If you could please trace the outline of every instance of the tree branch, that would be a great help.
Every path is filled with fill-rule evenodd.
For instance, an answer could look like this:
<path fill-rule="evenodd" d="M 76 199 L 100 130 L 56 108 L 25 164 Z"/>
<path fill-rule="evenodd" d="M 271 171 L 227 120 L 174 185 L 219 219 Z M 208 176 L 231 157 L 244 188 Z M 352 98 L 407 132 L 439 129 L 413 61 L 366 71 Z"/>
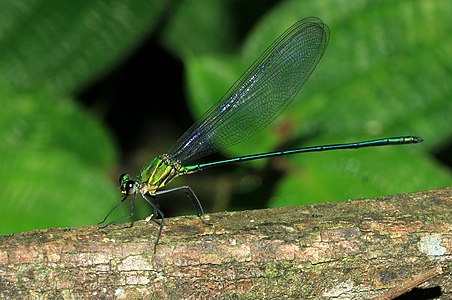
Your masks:
<path fill-rule="evenodd" d="M 425 287 L 439 287 L 441 291 L 440 299 L 452 299 L 452 187 L 437 190 L 368 199 L 294 207 L 210 214 L 206 219 L 215 226 L 206 226 L 195 216 L 167 219 L 157 251 L 153 253 L 153 244 L 158 228 L 154 222 L 137 221 L 132 228 L 125 225 L 112 226 L 102 230 L 93 226 L 79 228 L 39 230 L 0 237 L 0 299 L 68 298 L 85 299 L 91 298 L 122 299 L 198 299 L 215 297 L 249 299 L 270 299 L 279 298 L 292 299 L 390 299 L 413 288 L 422 283 Z"/>

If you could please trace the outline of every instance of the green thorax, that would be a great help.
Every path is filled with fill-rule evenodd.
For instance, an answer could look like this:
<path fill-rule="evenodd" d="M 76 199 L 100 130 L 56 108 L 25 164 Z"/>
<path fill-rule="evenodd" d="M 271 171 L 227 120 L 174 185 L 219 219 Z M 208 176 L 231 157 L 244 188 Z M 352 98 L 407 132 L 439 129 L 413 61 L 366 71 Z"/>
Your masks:
<path fill-rule="evenodd" d="M 140 186 L 140 191 L 145 192 L 152 193 L 168 184 L 172 180 L 176 177 L 180 175 L 192 173 L 194 172 L 180 165 L 180 163 L 173 161 L 165 154 L 163 154 L 155 158 L 141 173 L 139 178 Z"/>

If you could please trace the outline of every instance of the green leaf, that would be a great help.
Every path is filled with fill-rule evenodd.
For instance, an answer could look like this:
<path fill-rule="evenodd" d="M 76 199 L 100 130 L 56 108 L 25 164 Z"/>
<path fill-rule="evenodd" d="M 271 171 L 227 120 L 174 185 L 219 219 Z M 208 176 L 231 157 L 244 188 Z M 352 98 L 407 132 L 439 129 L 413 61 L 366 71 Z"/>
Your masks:
<path fill-rule="evenodd" d="M 2 202 L 2 208 L 0 212 L 0 234 L 24 231 L 40 228 L 91 225 L 96 225 L 118 199 L 115 188 L 108 179 L 96 168 L 79 159 L 76 155 L 60 149 L 39 150 L 30 151 L 30 149 L 18 147 L 13 147 L 1 150 L 2 172 L 0 178 L 3 185 L 0 195 Z"/>
<path fill-rule="evenodd" d="M 308 153 L 304 155 L 294 156 L 289 158 L 291 166 L 283 180 L 278 184 L 275 192 L 269 203 L 271 207 L 280 206 L 310 204 L 324 201 L 354 199 L 379 196 L 430 189 L 446 186 L 451 182 L 451 172 L 415 149 L 418 145 L 404 146 L 329 152 L 321 153 Z"/>
<path fill-rule="evenodd" d="M 149 32 L 166 6 L 166 1 L 117 1 L 67 1 L 46 0 L 42 1 L 19 0 L 12 2 L 0 2 L 0 137 L 2 141 L 0 148 L 0 179 L 4 187 L 1 191 L 2 207 L 0 211 L 0 233 L 6 233 L 55 226 L 75 226 L 97 223 L 119 199 L 117 189 L 107 176 L 117 162 L 116 153 L 110 136 L 95 117 L 76 104 L 72 93 L 79 91 L 89 82 L 115 66 L 123 58 L 128 55 Z"/>
<path fill-rule="evenodd" d="M 149 31 L 156 21 L 159 14 L 165 7 L 165 1 L 136 0 L 132 1 L 115 0 L 111 1 L 94 0 L 90 1 L 67 1 L 49 0 L 41 1 L 19 0 L 17 1 L 1 1 L 0 6 L 0 82 L 7 83 L 18 89 L 30 89 L 37 88 L 57 92 L 72 92 L 80 88 L 88 82 L 114 66 L 120 58 L 125 56 Z"/>
<path fill-rule="evenodd" d="M 116 157 L 111 140 L 107 133 L 95 119 L 76 105 L 69 99 L 56 99 L 44 92 L 39 92 L 23 94 L 14 93 L 4 88 L 0 90 L 1 97 L 8 101 L 1 101 L 3 107 L 0 113 L 0 137 L 3 142 L 1 148 L 8 148 L 15 147 L 25 149 L 43 151 L 50 149 L 59 149 L 73 153 L 81 159 L 94 166 L 105 168 L 115 162 Z"/>
<path fill-rule="evenodd" d="M 208 0 L 188 1 L 179 1 L 175 8 L 170 20 L 165 28 L 161 38 L 165 46 L 171 51 L 181 57 L 188 55 L 196 55 L 215 52 L 219 51 L 224 52 L 229 52 L 233 47 L 234 22 L 229 9 L 230 1 L 212 1 Z"/>
<path fill-rule="evenodd" d="M 105 175 L 105 170 L 113 165 L 116 160 L 116 155 L 111 140 L 106 132 L 94 118 L 67 99 L 56 99 L 43 92 L 21 94 L 12 92 L 5 88 L 0 88 L 0 95 L 1 102 L 0 119 L 0 139 L 3 141 L 0 148 L 0 180 L 3 186 L 0 192 L 3 207 L 0 211 L 0 233 L 6 233 L 55 226 L 70 226 L 86 224 L 95 224 L 117 199 L 116 189 Z"/>

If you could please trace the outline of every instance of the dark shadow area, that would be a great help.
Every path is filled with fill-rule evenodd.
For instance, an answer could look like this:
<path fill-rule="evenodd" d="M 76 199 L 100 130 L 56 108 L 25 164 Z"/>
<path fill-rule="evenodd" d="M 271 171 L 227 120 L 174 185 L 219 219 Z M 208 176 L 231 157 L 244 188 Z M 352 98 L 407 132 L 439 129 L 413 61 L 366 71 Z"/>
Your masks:
<path fill-rule="evenodd" d="M 410 291 L 411 292 L 405 293 L 405 294 L 398 297 L 394 298 L 394 300 L 422 300 L 435 299 L 441 296 L 442 294 L 441 288 L 438 286 L 434 286 L 436 287 L 426 288 L 415 288 Z"/>
<path fill-rule="evenodd" d="M 451 168 L 452 168 L 452 144 L 447 144 L 449 145 L 445 145 L 433 153 L 434 156 L 440 161 Z"/>

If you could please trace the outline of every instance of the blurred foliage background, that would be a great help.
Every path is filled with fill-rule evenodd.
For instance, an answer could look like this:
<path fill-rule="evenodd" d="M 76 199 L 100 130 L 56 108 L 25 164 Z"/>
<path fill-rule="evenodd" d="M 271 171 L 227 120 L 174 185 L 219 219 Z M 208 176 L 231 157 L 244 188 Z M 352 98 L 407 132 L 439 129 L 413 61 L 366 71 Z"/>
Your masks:
<path fill-rule="evenodd" d="M 0 234 L 57 226 L 78 226 L 97 223 L 120 198 L 116 180 L 121 173 L 139 174 L 142 167 L 157 155 L 166 152 L 180 135 L 230 87 L 254 60 L 286 29 L 298 20 L 308 16 L 318 16 L 329 26 L 331 33 L 328 49 L 313 75 L 287 111 L 267 128 L 252 139 L 205 160 L 304 146 L 361 140 L 400 135 L 420 135 L 426 140 L 421 144 L 415 145 L 297 155 L 210 170 L 177 179 L 171 186 L 189 184 L 197 194 L 207 212 L 332 201 L 416 191 L 446 186 L 452 184 L 452 100 L 452 40 L 448 37 L 452 31 L 452 1 L 366 1 L 362 0 L 294 1 L 226 1 L 94 0 L 88 1 L 18 0 L 0 2 L 0 202 Z M 167 216 L 188 213 L 193 209 L 183 194 L 173 193 L 159 200 Z M 151 212 L 139 199 L 137 219 Z M 125 205 L 113 218 L 128 213 L 129 206 Z"/>

